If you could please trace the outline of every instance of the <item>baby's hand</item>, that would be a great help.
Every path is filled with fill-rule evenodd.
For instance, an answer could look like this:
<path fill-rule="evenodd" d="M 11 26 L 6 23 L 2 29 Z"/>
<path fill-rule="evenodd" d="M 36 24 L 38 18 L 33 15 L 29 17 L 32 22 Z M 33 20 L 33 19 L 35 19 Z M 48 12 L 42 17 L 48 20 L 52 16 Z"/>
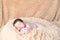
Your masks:
<path fill-rule="evenodd" d="M 30 30 L 30 28 L 22 28 L 20 32 L 23 34 L 29 32 Z"/>

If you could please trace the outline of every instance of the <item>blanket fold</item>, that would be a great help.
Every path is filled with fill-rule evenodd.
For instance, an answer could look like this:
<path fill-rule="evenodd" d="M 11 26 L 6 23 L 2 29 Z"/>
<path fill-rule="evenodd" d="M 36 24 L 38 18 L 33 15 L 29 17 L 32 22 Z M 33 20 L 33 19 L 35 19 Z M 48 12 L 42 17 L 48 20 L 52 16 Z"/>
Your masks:
<path fill-rule="evenodd" d="M 50 23 L 48 21 L 44 21 L 44 20 L 42 21 L 42 19 L 41 20 L 39 18 L 40 26 L 38 25 L 38 27 L 37 28 L 35 28 L 28 33 L 22 35 L 20 35 L 20 33 L 13 26 L 12 24 L 15 19 L 13 20 L 8 21 L 8 23 L 2 28 L 2 30 L 1 30 L 1 37 L 2 37 L 2 40 L 59 40 L 59 34 L 58 34 L 58 30 L 57 30 L 58 28 L 56 27 L 57 26 Z M 45 22 L 45 24 L 43 24 Z M 23 18 L 22 19 L 24 20 Z M 32 20 L 33 20 L 31 17 Z M 28 20 L 28 19 L 27 19 Z M 30 22 L 30 21 L 29 22 Z M 41 21 L 41 22 L 40 21 Z"/>

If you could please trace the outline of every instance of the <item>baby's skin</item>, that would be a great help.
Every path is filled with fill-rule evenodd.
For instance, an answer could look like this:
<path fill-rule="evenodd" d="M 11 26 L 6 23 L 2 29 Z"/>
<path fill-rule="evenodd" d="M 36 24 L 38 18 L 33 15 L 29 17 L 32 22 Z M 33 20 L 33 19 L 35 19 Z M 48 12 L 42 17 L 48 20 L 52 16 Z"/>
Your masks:
<path fill-rule="evenodd" d="M 30 26 L 29 25 L 22 22 L 20 22 L 18 21 L 15 25 L 15 27 L 19 32 L 23 34 L 30 31 Z M 25 27 L 25 25 L 26 25 L 26 26 Z"/>

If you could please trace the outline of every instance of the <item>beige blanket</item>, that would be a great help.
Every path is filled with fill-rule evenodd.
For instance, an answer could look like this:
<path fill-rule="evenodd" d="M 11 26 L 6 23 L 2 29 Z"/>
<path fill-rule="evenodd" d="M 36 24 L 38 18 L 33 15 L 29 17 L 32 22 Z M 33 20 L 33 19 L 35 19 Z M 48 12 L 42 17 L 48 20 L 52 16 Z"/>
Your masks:
<path fill-rule="evenodd" d="M 4 1 L 0 0 L 0 27 L 5 24 L 6 24 L 9 19 L 12 19 L 18 17 L 36 17 L 45 19 L 51 21 L 56 21 L 60 20 L 60 0 L 2 0 Z"/>
<path fill-rule="evenodd" d="M 9 20 L 7 24 L 3 27 L 2 26 L 1 35 L 1 40 L 60 40 L 59 37 L 59 35 L 57 29 L 58 29 L 55 24 L 54 26 L 53 24 L 48 22 L 48 21 L 42 19 L 34 18 L 21 18 L 25 21 L 30 22 L 41 23 L 39 24 L 43 26 L 37 26 L 39 27 L 34 29 L 30 32 L 22 35 L 21 36 L 17 30 L 16 32 L 16 30 L 13 26 L 12 24 L 15 19 L 11 20 Z M 38 22 L 38 20 L 39 20 L 39 21 Z"/>

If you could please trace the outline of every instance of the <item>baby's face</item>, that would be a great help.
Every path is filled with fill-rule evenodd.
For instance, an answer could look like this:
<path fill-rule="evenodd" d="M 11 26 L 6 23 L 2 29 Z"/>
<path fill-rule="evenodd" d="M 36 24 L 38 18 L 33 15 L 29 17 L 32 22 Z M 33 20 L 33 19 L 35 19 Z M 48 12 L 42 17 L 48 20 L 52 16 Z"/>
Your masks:
<path fill-rule="evenodd" d="M 19 21 L 15 23 L 15 28 L 16 26 L 17 30 L 20 30 L 25 27 L 25 24 L 22 22 Z"/>

